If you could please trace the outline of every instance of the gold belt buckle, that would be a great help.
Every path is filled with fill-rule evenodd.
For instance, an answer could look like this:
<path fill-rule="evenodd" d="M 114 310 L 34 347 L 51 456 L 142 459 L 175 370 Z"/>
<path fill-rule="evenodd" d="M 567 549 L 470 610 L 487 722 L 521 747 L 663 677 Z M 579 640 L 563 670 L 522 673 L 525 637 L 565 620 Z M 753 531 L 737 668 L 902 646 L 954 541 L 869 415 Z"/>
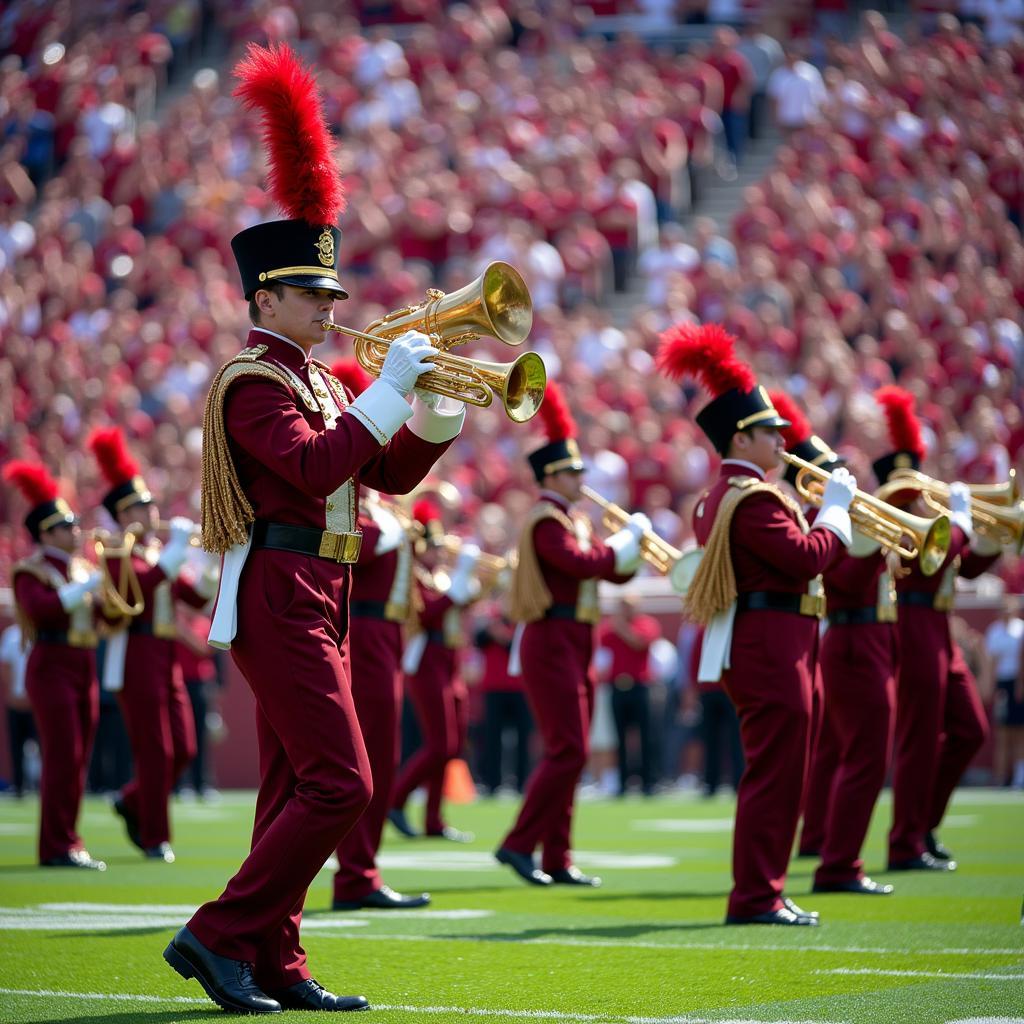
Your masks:
<path fill-rule="evenodd" d="M 953 610 L 954 602 L 952 598 L 948 596 L 939 594 L 935 598 L 933 604 L 934 609 L 941 612 L 950 612 Z"/>
<path fill-rule="evenodd" d="M 324 531 L 322 535 L 318 553 L 319 557 L 331 560 L 337 563 L 351 564 L 358 560 L 361 547 L 362 534 L 354 532 L 336 534 Z"/>
<path fill-rule="evenodd" d="M 801 615 L 821 619 L 823 618 L 826 604 L 824 595 L 813 595 L 805 593 L 800 596 L 800 603 L 799 610 Z"/>
<path fill-rule="evenodd" d="M 896 605 L 885 604 L 881 604 L 876 607 L 876 618 L 878 623 L 894 623 L 898 621 L 898 614 Z"/>
<path fill-rule="evenodd" d="M 386 620 L 393 622 L 404 622 L 408 616 L 408 605 L 395 602 L 387 602 L 385 605 L 384 616 Z"/>
<path fill-rule="evenodd" d="M 68 630 L 68 645 L 75 648 L 89 649 L 93 649 L 97 646 L 98 638 L 95 632 L 83 630 Z"/>

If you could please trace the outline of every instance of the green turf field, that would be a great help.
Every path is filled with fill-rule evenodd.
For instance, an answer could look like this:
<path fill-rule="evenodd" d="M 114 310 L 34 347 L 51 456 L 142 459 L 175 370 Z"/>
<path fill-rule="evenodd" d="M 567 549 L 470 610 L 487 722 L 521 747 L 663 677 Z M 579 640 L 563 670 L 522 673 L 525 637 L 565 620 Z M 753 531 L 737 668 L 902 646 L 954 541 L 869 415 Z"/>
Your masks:
<path fill-rule="evenodd" d="M 366 994 L 380 1022 L 560 1020 L 615 1024 L 714 1021 L 942 1022 L 1024 1018 L 1024 798 L 1004 792 L 969 790 L 958 793 L 942 835 L 963 865 L 955 875 L 884 875 L 878 871 L 889 814 L 887 799 L 879 806 L 867 853 L 868 872 L 898 885 L 893 897 L 808 896 L 812 863 L 795 860 L 787 892 L 806 908 L 820 910 L 824 924 L 817 930 L 722 926 L 729 871 L 732 801 L 669 796 L 580 803 L 575 836 L 578 864 L 605 877 L 598 891 L 529 888 L 489 857 L 517 805 L 505 799 L 452 808 L 451 823 L 477 832 L 472 846 L 388 835 L 382 857 L 387 882 L 399 890 L 433 892 L 429 911 L 330 913 L 329 873 L 321 873 L 308 897 L 303 936 L 315 977 L 335 991 Z M 215 805 L 177 803 L 174 808 L 176 864 L 145 863 L 128 844 L 104 801 L 88 800 L 81 830 L 92 853 L 110 864 L 105 874 L 34 867 L 36 804 L 0 803 L 0 1021 L 117 1024 L 223 1019 L 194 982 L 183 982 L 161 959 L 166 942 L 199 902 L 216 896 L 248 847 L 252 794 L 231 794 Z M 309 1020 L 309 1014 L 293 1013 L 277 1019 Z"/>

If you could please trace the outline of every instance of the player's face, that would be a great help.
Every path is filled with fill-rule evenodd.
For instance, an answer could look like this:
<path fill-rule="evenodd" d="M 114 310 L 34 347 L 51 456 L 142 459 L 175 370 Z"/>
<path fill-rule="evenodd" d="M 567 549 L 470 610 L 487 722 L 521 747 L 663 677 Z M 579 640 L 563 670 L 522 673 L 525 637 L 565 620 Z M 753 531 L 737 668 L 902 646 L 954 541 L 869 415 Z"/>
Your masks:
<path fill-rule="evenodd" d="M 321 343 L 327 334 L 320 325 L 325 320 L 332 320 L 336 294 L 325 289 L 303 288 L 286 286 L 281 296 L 266 292 L 272 307 L 268 310 L 261 308 L 261 325 L 288 338 L 308 351 L 314 345 Z"/>
<path fill-rule="evenodd" d="M 578 501 L 581 497 L 581 489 L 583 482 L 583 472 L 574 470 L 564 470 L 548 476 L 548 487 L 570 502 Z"/>
<path fill-rule="evenodd" d="M 766 473 L 779 465 L 780 455 L 784 448 L 784 441 L 778 429 L 767 427 L 754 427 L 739 446 L 741 452 L 740 457 L 752 463 Z"/>
<path fill-rule="evenodd" d="M 47 531 L 41 532 L 40 539 L 45 545 L 55 548 L 68 554 L 74 553 L 79 547 L 81 532 L 78 524 L 61 524 Z"/>

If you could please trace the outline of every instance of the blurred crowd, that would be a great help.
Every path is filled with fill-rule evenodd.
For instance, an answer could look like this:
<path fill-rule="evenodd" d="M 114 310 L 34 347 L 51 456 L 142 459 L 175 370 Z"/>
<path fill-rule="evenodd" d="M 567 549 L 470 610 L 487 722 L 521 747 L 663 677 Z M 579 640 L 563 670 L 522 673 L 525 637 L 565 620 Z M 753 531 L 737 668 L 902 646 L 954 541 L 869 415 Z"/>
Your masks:
<path fill-rule="evenodd" d="M 0 14 L 0 447 L 0 459 L 40 455 L 90 522 L 102 484 L 80 441 L 94 425 L 123 424 L 166 513 L 197 514 L 203 402 L 212 373 L 242 345 L 248 324 L 228 243 L 237 230 L 278 215 L 264 192 L 260 133 L 232 98 L 229 70 L 248 42 L 287 41 L 316 65 L 347 188 L 343 246 L 351 299 L 336 309 L 336 320 L 357 327 L 422 296 L 428 285 L 457 289 L 495 258 L 513 263 L 528 280 L 536 312 L 530 341 L 570 396 L 597 491 L 649 514 L 669 541 L 686 542 L 690 504 L 710 475 L 714 459 L 693 420 L 703 395 L 659 379 L 652 358 L 659 332 L 687 317 L 725 322 L 764 383 L 784 387 L 805 405 L 817 432 L 841 451 L 871 487 L 869 463 L 888 443 L 870 392 L 894 380 L 916 392 L 928 433 L 928 470 L 943 479 L 1002 480 L 1022 459 L 1024 247 L 1024 41 L 945 14 L 911 19 L 899 36 L 873 11 L 840 36 L 819 31 L 844 4 L 794 5 L 787 20 L 776 5 L 405 0 L 334 4 L 108 0 L 89 5 L 21 1 Z M 529 426 L 511 430 L 496 406 L 476 411 L 438 469 L 465 494 L 461 525 L 494 551 L 505 550 L 533 494 L 522 455 L 539 440 Z M 747 139 L 772 124 L 782 140 L 769 173 L 747 189 L 733 223 L 721 227 L 700 213 L 705 184 L 742 171 Z M 25 545 L 17 496 L 0 490 L 0 579 Z M 678 51 L 645 30 L 652 16 L 677 26 L 721 19 Z M 505 361 L 516 353 L 482 341 L 465 353 Z M 608 39 L 592 16 L 613 16 L 619 27 Z M 336 338 L 320 354 L 329 363 L 348 347 Z"/>

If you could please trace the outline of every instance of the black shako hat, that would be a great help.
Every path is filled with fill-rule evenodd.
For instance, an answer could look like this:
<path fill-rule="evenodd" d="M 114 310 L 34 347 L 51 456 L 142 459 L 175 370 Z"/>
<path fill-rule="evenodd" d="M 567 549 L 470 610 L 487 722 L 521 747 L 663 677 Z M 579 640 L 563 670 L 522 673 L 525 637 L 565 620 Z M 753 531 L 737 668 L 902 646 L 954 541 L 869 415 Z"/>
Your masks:
<path fill-rule="evenodd" d="M 695 417 L 697 423 L 709 438 L 717 451 L 722 454 L 726 452 L 734 434 L 757 426 L 780 429 L 789 425 L 789 421 L 783 418 L 774 407 L 763 386 L 758 385 L 748 391 L 733 389 L 726 391 L 711 400 Z"/>
<path fill-rule="evenodd" d="M 527 458 L 537 482 L 541 483 L 546 475 L 566 470 L 583 471 L 586 467 L 576 438 L 577 428 L 572 413 L 558 384 L 552 380 L 548 380 L 545 389 L 545 397 L 538 413 L 548 438 L 548 443 L 528 454 Z"/>
<path fill-rule="evenodd" d="M 259 289 L 274 281 L 298 287 L 330 290 L 340 299 L 348 298 L 348 293 L 339 283 L 337 264 L 341 238 L 340 229 L 332 226 L 315 227 L 303 220 L 292 219 L 267 222 L 245 229 L 232 238 L 231 245 L 239 271 L 244 295 L 247 300 Z"/>
<path fill-rule="evenodd" d="M 57 484 L 45 467 L 39 464 L 21 460 L 9 462 L 4 468 L 3 479 L 18 488 L 31 506 L 23 522 L 35 542 L 39 542 L 41 532 L 52 529 L 59 525 L 75 525 L 77 517 L 66 500 L 59 496 Z"/>

